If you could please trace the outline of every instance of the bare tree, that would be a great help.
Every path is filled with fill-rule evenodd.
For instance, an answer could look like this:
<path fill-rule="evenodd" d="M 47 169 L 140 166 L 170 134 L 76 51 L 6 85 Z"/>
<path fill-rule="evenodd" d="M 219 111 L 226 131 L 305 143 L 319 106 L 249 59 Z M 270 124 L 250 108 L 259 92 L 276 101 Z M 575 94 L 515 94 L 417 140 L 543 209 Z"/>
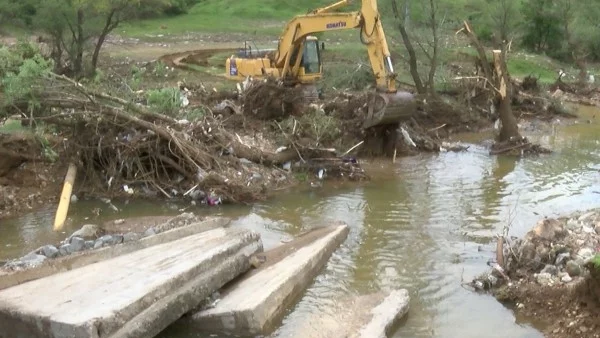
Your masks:
<path fill-rule="evenodd" d="M 504 57 L 505 54 L 500 50 L 493 50 L 493 62 L 489 63 L 485 50 L 467 21 L 465 21 L 462 31 L 466 34 L 477 51 L 484 71 L 484 76 L 487 82 L 492 88 L 492 100 L 497 111 L 502 125 L 498 139 L 499 143 L 515 141 L 521 141 L 522 138 L 519 132 L 517 121 L 512 111 L 511 103 L 513 90 Z"/>
<path fill-rule="evenodd" d="M 408 0 L 404 0 L 404 8 L 403 15 L 400 15 L 396 0 L 392 0 L 392 7 L 403 42 L 409 55 L 409 66 L 411 75 L 418 93 L 423 94 L 435 95 L 435 77 L 439 61 L 439 28 L 444 24 L 445 17 L 440 20 L 438 17 L 438 0 L 428 0 L 427 4 L 428 6 L 427 10 L 428 16 L 425 25 L 431 30 L 431 38 L 424 42 L 417 39 L 414 40 L 429 62 L 429 70 L 426 82 L 424 84 L 418 70 L 418 61 L 414 46 L 406 27 L 409 16 L 409 9 Z"/>
<path fill-rule="evenodd" d="M 419 94 L 426 94 L 426 88 L 423 83 L 418 71 L 417 59 L 415 51 L 405 26 L 405 21 L 400 17 L 398 9 L 396 0 L 392 0 L 392 7 L 403 42 L 407 51 L 409 55 L 409 69 L 417 90 Z"/>

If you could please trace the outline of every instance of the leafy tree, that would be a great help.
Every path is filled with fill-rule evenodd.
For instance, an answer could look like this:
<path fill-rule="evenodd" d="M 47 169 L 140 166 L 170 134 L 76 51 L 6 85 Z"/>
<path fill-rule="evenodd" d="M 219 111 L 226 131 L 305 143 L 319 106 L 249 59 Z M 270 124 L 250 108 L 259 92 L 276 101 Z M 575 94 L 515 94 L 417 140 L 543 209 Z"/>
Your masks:
<path fill-rule="evenodd" d="M 59 72 L 78 78 L 95 73 L 97 67 L 101 49 L 108 35 L 124 21 L 139 17 L 142 13 L 159 12 L 164 10 L 172 5 L 173 0 L 23 0 L 19 2 L 15 0 L 0 0 L 0 9 L 13 8 L 4 15 L 6 19 L 23 24 L 34 31 L 38 31 L 45 35 L 52 49 L 51 55 Z"/>
<path fill-rule="evenodd" d="M 549 54 L 554 55 L 561 50 L 564 34 L 561 16 L 556 0 L 526 0 L 523 4 L 523 13 L 525 26 L 524 29 L 523 44 L 527 47 L 539 52 L 550 52 Z"/>

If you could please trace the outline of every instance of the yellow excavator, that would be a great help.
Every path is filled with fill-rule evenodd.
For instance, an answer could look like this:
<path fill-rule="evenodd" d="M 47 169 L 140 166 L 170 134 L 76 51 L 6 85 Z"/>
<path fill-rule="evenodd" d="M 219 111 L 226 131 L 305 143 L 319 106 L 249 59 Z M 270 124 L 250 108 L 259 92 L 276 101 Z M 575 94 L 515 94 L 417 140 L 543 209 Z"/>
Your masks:
<path fill-rule="evenodd" d="M 243 49 L 226 60 L 226 77 L 240 81 L 249 78 L 274 77 L 283 81 L 285 85 L 314 87 L 315 83 L 322 78 L 323 70 L 321 55 L 322 49 L 317 38 L 310 34 L 351 29 L 360 29 L 360 41 L 365 45 L 376 82 L 376 91 L 369 96 L 368 111 L 363 124 L 364 129 L 374 126 L 397 123 L 412 116 L 416 110 L 416 103 L 412 94 L 397 90 L 396 85 L 396 76 L 378 10 L 376 0 L 362 0 L 360 10 L 348 12 L 332 12 L 350 4 L 352 0 L 343 0 L 295 17 L 289 21 L 279 39 L 278 46 L 275 50 L 254 50 L 246 44 Z"/>

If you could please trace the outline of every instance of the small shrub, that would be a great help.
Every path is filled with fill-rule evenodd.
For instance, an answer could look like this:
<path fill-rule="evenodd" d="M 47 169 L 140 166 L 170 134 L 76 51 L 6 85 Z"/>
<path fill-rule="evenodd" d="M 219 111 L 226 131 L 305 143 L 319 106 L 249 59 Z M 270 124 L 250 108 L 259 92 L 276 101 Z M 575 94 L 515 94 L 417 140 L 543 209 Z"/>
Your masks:
<path fill-rule="evenodd" d="M 203 108 L 198 108 L 194 109 L 187 114 L 187 119 L 190 121 L 196 121 L 201 119 L 205 116 L 206 112 Z"/>
<path fill-rule="evenodd" d="M 143 76 L 145 73 L 146 69 L 144 68 L 140 68 L 134 65 L 131 69 L 131 76 L 128 82 L 129 85 L 131 89 L 135 91 L 139 89 L 142 82 Z"/>
<path fill-rule="evenodd" d="M 341 129 L 338 120 L 331 116 L 325 114 L 322 110 L 312 109 L 301 116 L 298 120 L 303 132 L 304 136 L 309 138 L 315 142 L 317 146 L 325 144 L 331 144 L 338 140 L 341 135 Z"/>
<path fill-rule="evenodd" d="M 325 67 L 322 83 L 323 87 L 328 88 L 344 89 L 359 90 L 363 90 L 375 84 L 373 72 L 367 62 L 356 65 L 340 64 L 331 64 Z"/>
<path fill-rule="evenodd" d="M 155 112 L 171 116 L 174 116 L 179 111 L 181 104 L 181 95 L 179 89 L 175 88 L 161 88 L 163 89 L 152 90 L 148 91 L 147 96 L 147 103 Z"/>
<path fill-rule="evenodd" d="M 168 70 L 166 66 L 163 62 L 158 61 L 155 65 L 154 70 L 153 72 L 155 76 L 160 77 L 164 77 L 168 74 Z"/>
<path fill-rule="evenodd" d="M 591 262 L 596 268 L 596 269 L 600 270 L 600 253 L 598 253 L 592 258 Z"/>

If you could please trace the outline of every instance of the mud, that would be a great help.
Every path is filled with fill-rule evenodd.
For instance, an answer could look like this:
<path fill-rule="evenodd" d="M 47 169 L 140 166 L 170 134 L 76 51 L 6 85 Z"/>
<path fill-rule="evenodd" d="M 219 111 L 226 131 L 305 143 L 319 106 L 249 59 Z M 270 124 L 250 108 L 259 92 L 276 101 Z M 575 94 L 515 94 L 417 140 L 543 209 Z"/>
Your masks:
<path fill-rule="evenodd" d="M 588 277 L 574 285 L 559 285 L 552 287 L 541 287 L 533 280 L 526 278 L 518 281 L 512 285 L 495 291 L 495 295 L 497 299 L 515 309 L 514 311 L 522 318 L 530 318 L 543 328 L 544 336 L 550 338 L 578 337 L 585 338 L 600 337 L 600 323 L 598 319 L 600 315 L 600 300 L 598 296 L 600 292 L 600 278 L 596 277 Z"/>
<path fill-rule="evenodd" d="M 222 48 L 218 49 L 204 49 L 180 52 L 171 54 L 167 54 L 160 57 L 159 60 L 168 66 L 179 68 L 179 69 L 194 70 L 193 65 L 205 67 L 211 66 L 210 65 L 209 59 L 215 55 L 223 53 L 234 53 L 238 50 L 234 48 Z M 224 60 L 223 65 L 224 67 Z"/>
<path fill-rule="evenodd" d="M 0 219 L 17 215 L 37 208 L 46 204 L 55 202 L 58 198 L 62 183 L 62 179 L 66 172 L 66 165 L 60 161 L 52 161 L 44 157 L 41 143 L 31 134 L 0 134 Z M 47 146 L 58 149 L 58 143 L 55 138 L 52 143 Z"/>

